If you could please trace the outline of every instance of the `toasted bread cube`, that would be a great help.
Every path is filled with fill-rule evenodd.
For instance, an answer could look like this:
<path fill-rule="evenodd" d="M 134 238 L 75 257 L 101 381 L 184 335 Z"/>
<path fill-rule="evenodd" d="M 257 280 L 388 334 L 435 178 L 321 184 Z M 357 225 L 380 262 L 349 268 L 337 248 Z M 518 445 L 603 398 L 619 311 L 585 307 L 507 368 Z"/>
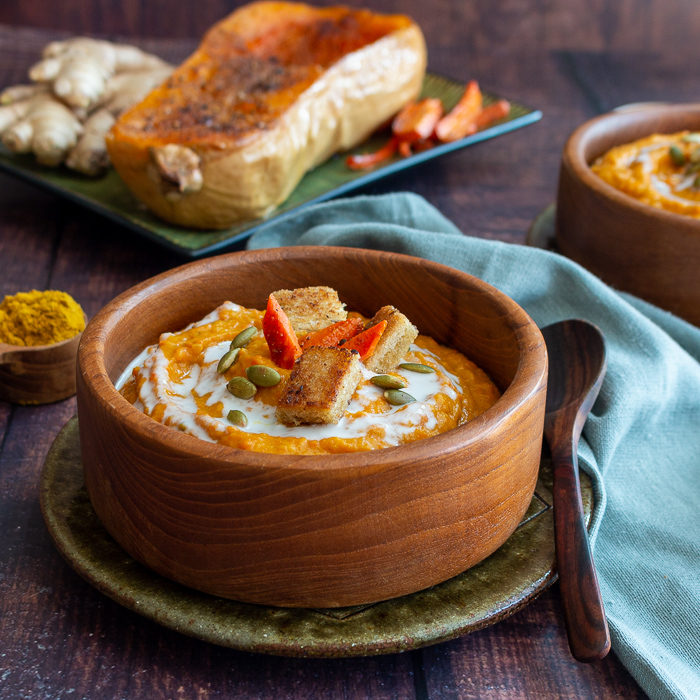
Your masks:
<path fill-rule="evenodd" d="M 322 286 L 301 288 L 290 290 L 284 289 L 273 292 L 273 294 L 289 319 L 295 332 L 299 335 L 305 335 L 319 330 L 339 321 L 346 320 L 347 316 L 344 306 L 339 300 L 337 292 L 333 288 Z"/>
<path fill-rule="evenodd" d="M 324 424 L 337 423 L 343 414 L 362 377 L 359 355 L 356 351 L 333 347 L 314 347 L 305 350 L 297 361 L 279 400 L 276 412 L 277 419 L 284 424 L 293 425 L 304 423 L 320 423 Z"/>
<path fill-rule="evenodd" d="M 366 367 L 372 371 L 379 373 L 389 372 L 393 369 L 402 361 L 410 346 L 418 335 L 418 330 L 409 320 L 406 316 L 393 306 L 385 306 L 380 309 L 370 321 L 366 324 L 365 329 L 369 328 L 385 320 L 387 321 L 387 325 L 373 353 L 365 362 Z"/>

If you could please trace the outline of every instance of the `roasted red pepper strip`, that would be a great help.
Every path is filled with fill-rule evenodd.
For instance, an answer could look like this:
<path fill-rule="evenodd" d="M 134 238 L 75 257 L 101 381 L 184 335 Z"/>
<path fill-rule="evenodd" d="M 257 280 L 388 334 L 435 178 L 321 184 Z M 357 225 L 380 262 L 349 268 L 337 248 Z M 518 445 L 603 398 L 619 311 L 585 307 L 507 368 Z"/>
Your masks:
<path fill-rule="evenodd" d="M 505 100 L 499 100 L 499 101 L 488 106 L 482 109 L 474 121 L 477 128 L 483 128 L 487 126 L 491 123 L 508 115 L 510 111 L 510 103 Z"/>
<path fill-rule="evenodd" d="M 435 129 L 435 134 L 440 141 L 447 142 L 457 140 L 475 132 L 477 128 L 475 121 L 482 109 L 482 94 L 477 82 L 473 80 L 468 83 L 464 93 L 455 107 L 439 121 Z"/>
<path fill-rule="evenodd" d="M 347 157 L 346 162 L 347 166 L 354 170 L 360 170 L 370 168 L 393 156 L 397 149 L 398 141 L 396 138 L 392 137 L 384 146 L 374 153 L 351 155 Z"/>
<path fill-rule="evenodd" d="M 268 298 L 267 309 L 262 321 L 262 325 L 264 336 L 268 344 L 273 362 L 278 366 L 285 369 L 291 369 L 296 359 L 302 352 L 295 333 L 287 316 L 272 294 Z"/>
<path fill-rule="evenodd" d="M 443 105 L 440 99 L 434 98 L 427 98 L 417 102 L 412 102 L 404 106 L 394 119 L 392 126 L 392 133 L 402 142 L 411 143 L 429 138 L 433 133 L 444 111 Z"/>
<path fill-rule="evenodd" d="M 387 324 L 387 320 L 384 320 L 352 338 L 342 345 L 342 349 L 357 350 L 360 354 L 360 359 L 363 361 L 372 355 L 380 339 Z"/>
<path fill-rule="evenodd" d="M 308 336 L 302 341 L 301 346 L 304 350 L 312 346 L 331 347 L 338 346 L 341 341 L 347 341 L 361 332 L 364 324 L 360 318 L 353 318 L 338 322 L 320 330 Z"/>

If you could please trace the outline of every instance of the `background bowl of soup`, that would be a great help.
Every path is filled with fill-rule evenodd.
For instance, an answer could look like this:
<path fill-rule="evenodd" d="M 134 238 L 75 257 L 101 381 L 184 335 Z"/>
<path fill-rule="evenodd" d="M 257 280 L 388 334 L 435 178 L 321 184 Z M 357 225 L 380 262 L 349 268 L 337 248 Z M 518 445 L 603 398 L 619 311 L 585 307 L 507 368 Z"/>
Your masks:
<path fill-rule="evenodd" d="M 418 591 L 457 575 L 495 551 L 517 527 L 532 498 L 539 467 L 547 376 L 547 349 L 537 326 L 514 301 L 473 276 L 432 262 L 397 254 L 349 248 L 295 247 L 229 254 L 182 266 L 147 281 L 117 297 L 90 322 L 80 345 L 78 375 L 78 410 L 85 483 L 95 511 L 112 536 L 130 555 L 164 576 L 198 590 L 246 602 L 287 607 L 335 607 L 369 603 Z M 458 350 L 487 372 L 503 394 L 496 404 L 469 423 L 428 439 L 380 450 L 328 455 L 288 455 L 251 452 L 204 441 L 155 421 L 130 404 L 113 386 L 125 367 L 163 332 L 178 330 L 199 319 L 227 300 L 252 308 L 263 308 L 272 290 L 325 284 L 336 289 L 348 308 L 369 315 L 387 303 L 399 308 L 425 334 Z"/>
<path fill-rule="evenodd" d="M 700 132 L 700 105 L 658 105 L 636 110 L 622 110 L 597 117 L 579 127 L 569 138 L 563 152 L 556 209 L 556 246 L 561 253 L 581 264 L 614 287 L 631 293 L 670 311 L 695 324 L 700 326 L 700 276 L 697 271 L 700 263 L 700 217 L 664 208 L 663 202 L 649 203 L 618 189 L 593 171 L 590 165 L 613 148 L 655 135 L 665 136 L 685 131 L 693 133 Z M 648 153 L 641 153 L 641 159 L 649 161 Z M 640 172 L 644 169 L 637 163 L 633 166 Z"/>

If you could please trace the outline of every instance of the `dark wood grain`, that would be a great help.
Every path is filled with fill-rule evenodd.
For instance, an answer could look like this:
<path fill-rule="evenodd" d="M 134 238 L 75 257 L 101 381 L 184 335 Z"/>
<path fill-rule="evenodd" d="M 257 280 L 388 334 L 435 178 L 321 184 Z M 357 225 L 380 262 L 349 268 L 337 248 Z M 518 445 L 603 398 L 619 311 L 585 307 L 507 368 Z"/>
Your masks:
<path fill-rule="evenodd" d="M 645 698 L 644 694 L 613 654 L 593 665 L 577 664 L 568 651 L 557 586 L 508 620 L 462 639 L 404 655 L 332 661 L 284 659 L 234 652 L 179 635 L 130 613 L 83 582 L 63 561 L 52 546 L 40 517 L 37 488 L 42 461 L 55 434 L 76 409 L 74 398 L 51 406 L 24 409 L 0 401 L 0 637 L 0 697 L 88 697 L 92 700 L 182 698 L 280 698 L 292 700 L 312 698 L 456 700 L 530 698 Z M 542 123 L 465 150 L 365 189 L 366 193 L 409 189 L 423 195 L 468 234 L 522 244 L 531 219 L 555 198 L 560 156 L 565 140 L 576 126 L 608 107 L 632 101 L 694 99 L 700 91 L 700 78 L 689 67 L 696 58 L 700 7 L 683 0 L 629 0 L 613 3 L 567 0 L 557 3 L 483 2 L 384 0 L 370 3 L 374 9 L 409 13 L 420 23 L 427 37 L 431 70 L 462 79 L 476 76 L 484 87 L 544 110 Z M 90 317 L 121 291 L 181 262 L 179 258 L 98 217 L 39 190 L 0 175 L 0 294 L 45 287 L 64 289 L 77 298 Z M 189 55 L 203 31 L 238 2 L 90 0 L 11 0 L 0 4 L 0 22 L 46 29 L 0 28 L 0 83 L 6 85 L 25 81 L 26 70 L 46 42 L 64 32 L 140 38 L 143 47 L 175 62 Z"/>
<path fill-rule="evenodd" d="M 442 0 L 426 3 L 391 0 L 347 0 L 343 4 L 354 7 L 370 6 L 380 12 L 409 12 L 425 29 L 434 45 L 445 45 L 458 38 L 479 48 L 510 50 L 540 46 L 547 49 L 650 51 L 663 52 L 673 46 L 675 51 L 690 53 L 700 27 L 700 9 L 686 0 L 622 0 L 612 3 L 601 0 L 567 0 L 563 2 L 519 2 L 515 0 L 496 0 L 491 2 Z M 65 0 L 61 2 L 8 0 L 0 6 L 0 22 L 77 33 L 97 33 L 113 36 L 118 34 L 138 37 L 199 38 L 214 22 L 244 3 L 240 0 L 210 0 L 206 2 L 185 2 L 125 0 Z M 337 5 L 336 0 L 318 0 L 317 5 Z"/>
<path fill-rule="evenodd" d="M 581 495 L 577 454 L 581 431 L 601 387 L 606 370 L 606 357 L 603 336 L 594 325 L 579 320 L 567 320 L 542 328 L 549 357 L 549 374 L 545 420 L 545 435 L 551 451 L 554 476 L 553 493 L 557 567 L 569 642 L 574 658 L 583 662 L 597 661 L 606 656 L 610 648 L 610 637 L 599 586 L 589 544 Z"/>

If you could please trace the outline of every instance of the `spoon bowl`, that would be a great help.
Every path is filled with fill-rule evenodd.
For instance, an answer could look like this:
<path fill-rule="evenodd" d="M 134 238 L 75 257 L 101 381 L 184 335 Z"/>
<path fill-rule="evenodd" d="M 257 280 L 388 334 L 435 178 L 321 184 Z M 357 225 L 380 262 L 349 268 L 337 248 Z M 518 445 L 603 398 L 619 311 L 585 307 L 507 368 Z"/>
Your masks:
<path fill-rule="evenodd" d="M 55 402 L 69 397 L 76 393 L 76 364 L 78 348 L 82 333 L 70 338 L 50 345 L 32 346 L 18 346 L 0 343 L 0 400 L 21 404 L 43 404 Z"/>
<path fill-rule="evenodd" d="M 568 638 L 572 654 L 577 660 L 587 662 L 602 659 L 610 649 L 610 637 L 585 525 L 578 472 L 577 447 L 584 424 L 600 390 L 607 367 L 604 339 L 597 327 L 583 320 L 568 320 L 542 328 L 549 356 L 549 372 L 544 430 L 552 455 L 554 482 L 553 488 L 556 556 Z"/>

